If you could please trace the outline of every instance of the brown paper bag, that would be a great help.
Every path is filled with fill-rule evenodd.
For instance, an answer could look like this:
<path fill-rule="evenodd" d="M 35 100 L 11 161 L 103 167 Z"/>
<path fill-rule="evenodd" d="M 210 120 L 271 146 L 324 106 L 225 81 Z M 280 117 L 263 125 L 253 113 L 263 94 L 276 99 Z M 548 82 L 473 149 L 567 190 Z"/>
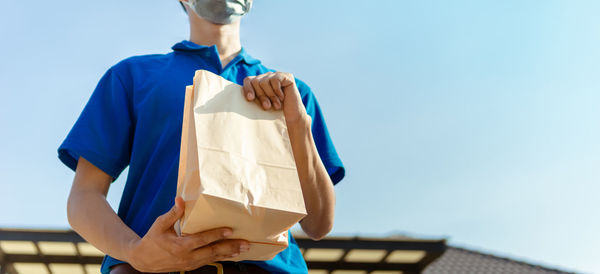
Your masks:
<path fill-rule="evenodd" d="M 175 227 L 181 236 L 220 227 L 231 227 L 234 232 L 231 238 L 250 240 L 250 251 L 242 254 L 232 260 L 269 260 L 288 246 L 288 230 L 306 215 L 306 210 L 285 121 L 282 111 L 265 111 L 253 102 L 248 102 L 243 98 L 242 87 L 206 70 L 200 70 L 195 73 L 194 86 L 188 86 L 186 90 L 177 191 L 177 196 L 181 196 L 185 202 L 185 215 Z"/>

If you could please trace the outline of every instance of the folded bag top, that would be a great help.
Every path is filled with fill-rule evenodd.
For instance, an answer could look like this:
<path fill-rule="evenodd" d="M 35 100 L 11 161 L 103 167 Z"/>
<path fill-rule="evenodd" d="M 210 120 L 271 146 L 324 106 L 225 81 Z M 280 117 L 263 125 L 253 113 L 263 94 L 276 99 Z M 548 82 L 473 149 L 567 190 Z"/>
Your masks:
<path fill-rule="evenodd" d="M 243 96 L 242 87 L 206 70 L 199 70 L 195 73 L 193 85 L 186 87 L 177 191 L 177 196 L 181 196 L 186 204 L 184 216 L 174 227 L 182 235 L 195 233 L 219 227 L 231 227 L 234 233 L 230 238 L 246 239 L 251 242 L 250 251 L 232 259 L 236 261 L 245 260 L 268 260 L 287 247 L 288 243 L 287 231 L 307 214 L 283 112 L 274 110 L 265 111 L 253 102 L 248 102 Z"/>

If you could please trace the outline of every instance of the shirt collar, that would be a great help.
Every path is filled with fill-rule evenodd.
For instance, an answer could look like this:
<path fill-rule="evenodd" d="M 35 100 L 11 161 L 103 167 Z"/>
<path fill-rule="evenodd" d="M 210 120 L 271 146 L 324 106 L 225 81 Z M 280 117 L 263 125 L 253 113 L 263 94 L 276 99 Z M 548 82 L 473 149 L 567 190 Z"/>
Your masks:
<path fill-rule="evenodd" d="M 174 45 L 172 48 L 175 51 L 196 52 L 200 52 L 208 50 L 213 48 L 217 49 L 215 45 L 209 46 L 199 45 L 187 40 L 184 40 Z M 243 47 L 242 48 L 238 55 L 246 63 L 252 65 L 260 63 L 260 60 L 254 58 L 249 55 Z"/>

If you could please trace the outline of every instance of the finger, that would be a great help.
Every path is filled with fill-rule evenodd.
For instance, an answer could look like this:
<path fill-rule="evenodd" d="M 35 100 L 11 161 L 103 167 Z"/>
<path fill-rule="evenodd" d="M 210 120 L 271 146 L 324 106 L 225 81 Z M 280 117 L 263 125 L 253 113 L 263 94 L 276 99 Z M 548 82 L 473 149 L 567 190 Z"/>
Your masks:
<path fill-rule="evenodd" d="M 274 108 L 278 110 L 281 109 L 282 105 L 282 104 L 278 97 L 276 96 L 274 96 L 269 98 L 271 100 L 272 104 L 274 107 Z"/>
<path fill-rule="evenodd" d="M 256 97 L 255 92 L 250 81 L 255 77 L 249 76 L 245 78 L 244 79 L 243 84 L 243 88 L 244 98 L 249 101 L 253 101 Z"/>
<path fill-rule="evenodd" d="M 283 88 L 287 87 L 291 85 L 295 85 L 295 80 L 294 76 L 290 73 L 285 72 L 284 72 L 277 73 L 281 76 L 280 77 L 281 84 Z"/>
<path fill-rule="evenodd" d="M 219 228 L 197 233 L 178 238 L 182 245 L 189 250 L 193 250 L 201 247 L 206 246 L 214 242 L 225 239 L 230 236 L 231 236 L 233 232 L 231 228 L 227 228 Z"/>
<path fill-rule="evenodd" d="M 280 82 L 282 90 L 286 99 L 285 101 L 292 102 L 294 101 L 299 104 L 302 104 L 301 97 L 298 88 L 297 88 L 294 76 L 290 73 L 281 72 L 277 72 L 274 77 Z M 291 97 L 289 101 L 287 97 Z"/>
<path fill-rule="evenodd" d="M 223 240 L 209 245 L 196 250 L 193 255 L 196 258 L 200 260 L 204 258 L 208 259 L 212 262 L 234 257 L 238 256 L 244 252 L 248 252 L 250 248 L 249 242 L 244 240 Z"/>
<path fill-rule="evenodd" d="M 281 103 L 279 99 L 273 89 L 270 83 L 270 79 L 272 78 L 273 73 L 269 72 L 266 76 L 262 78 L 259 82 L 260 87 L 261 87 L 265 94 L 269 99 L 271 103 L 276 109 L 280 109 L 281 105 Z"/>
<path fill-rule="evenodd" d="M 277 77 L 271 77 L 269 80 L 272 88 L 273 90 L 280 100 L 281 101 L 285 100 L 284 99 L 284 95 L 283 91 L 281 87 L 281 83 Z"/>
<path fill-rule="evenodd" d="M 260 80 L 262 77 L 258 76 L 260 77 L 252 78 L 251 83 L 253 88 L 256 93 L 256 97 L 259 98 L 262 107 L 266 110 L 270 108 L 271 106 L 270 100 L 267 97 L 260 85 Z"/>
<path fill-rule="evenodd" d="M 176 197 L 175 201 L 175 205 L 166 213 L 158 217 L 155 222 L 159 227 L 159 229 L 164 230 L 168 230 L 173 228 L 174 223 L 182 217 L 184 212 L 185 204 L 181 197 Z"/>

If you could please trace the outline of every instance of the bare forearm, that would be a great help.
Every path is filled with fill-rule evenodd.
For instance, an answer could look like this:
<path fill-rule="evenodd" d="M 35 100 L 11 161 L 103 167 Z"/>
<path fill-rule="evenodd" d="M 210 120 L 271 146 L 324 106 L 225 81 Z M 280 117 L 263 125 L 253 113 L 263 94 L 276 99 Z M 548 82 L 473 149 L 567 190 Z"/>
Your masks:
<path fill-rule="evenodd" d="M 308 214 L 301 222 L 301 226 L 308 236 L 314 239 L 320 239 L 330 232 L 333 226 L 335 200 L 335 196 L 331 180 L 319 156 L 310 128 L 310 117 L 305 121 L 301 120 L 292 124 L 288 124 L 288 130 L 301 185 Z"/>
<path fill-rule="evenodd" d="M 84 238 L 102 251 L 115 258 L 126 262 L 139 271 L 153 273 L 196 269 L 203 265 L 234 257 L 249 250 L 249 243 L 243 240 L 227 239 L 232 233 L 231 228 L 220 228 L 206 231 L 182 237 L 177 236 L 173 227 L 176 221 L 180 219 L 183 215 L 185 204 L 181 197 L 175 198 L 175 205 L 166 213 L 157 218 L 142 239 L 124 223 L 105 200 L 112 178 L 107 174 L 80 156 L 75 177 L 69 198 L 67 208 L 69 221 L 72 227 Z"/>
<path fill-rule="evenodd" d="M 100 193 L 82 190 L 74 188 L 71 192 L 68 202 L 68 219 L 73 229 L 85 239 L 103 252 L 115 258 L 126 261 L 128 256 L 127 252 L 132 243 L 139 239 L 138 235 L 125 225 L 110 206 L 106 200 L 105 196 Z"/>

